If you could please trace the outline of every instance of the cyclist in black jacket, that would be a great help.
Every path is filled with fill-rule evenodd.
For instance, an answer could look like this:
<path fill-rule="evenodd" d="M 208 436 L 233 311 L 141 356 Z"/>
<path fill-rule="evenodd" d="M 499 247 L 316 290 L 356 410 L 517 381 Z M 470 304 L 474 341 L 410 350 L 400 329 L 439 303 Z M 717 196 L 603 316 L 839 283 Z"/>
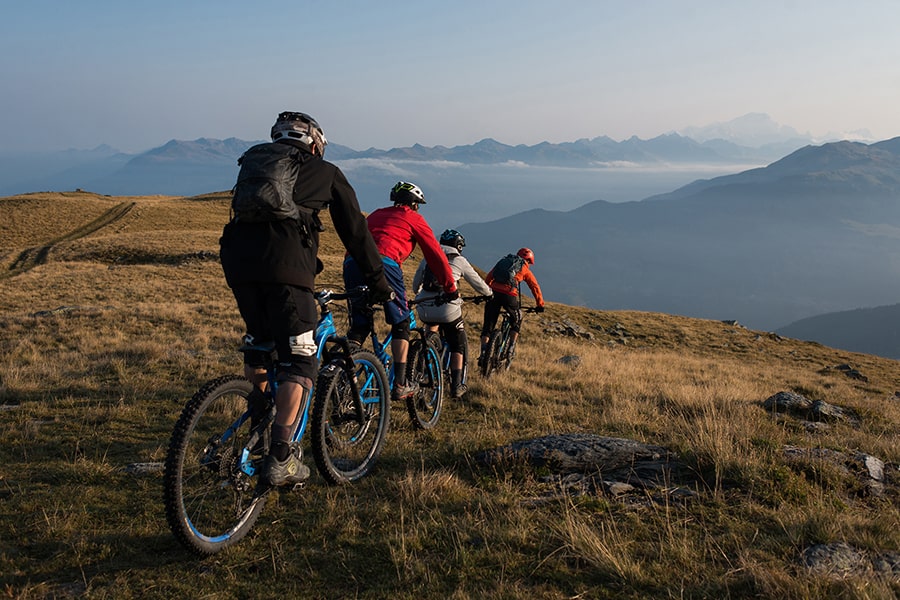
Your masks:
<path fill-rule="evenodd" d="M 318 317 L 314 295 L 315 277 L 322 267 L 317 255 L 321 224 L 317 216 L 317 210 L 328 207 L 338 236 L 360 267 L 372 291 L 374 301 L 388 301 L 393 292 L 385 279 L 381 259 L 358 204 L 355 192 L 340 169 L 322 158 L 327 141 L 319 124 L 307 114 L 295 112 L 282 112 L 271 129 L 272 144 L 288 144 L 300 149 L 303 154 L 292 200 L 301 208 L 299 218 L 247 222 L 235 217 L 224 228 L 220 243 L 220 257 L 226 280 L 234 295 L 247 332 L 244 340 L 255 344 L 274 342 L 278 356 L 277 371 L 276 418 L 272 428 L 272 441 L 261 474 L 261 480 L 275 486 L 302 481 L 309 476 L 309 468 L 303 464 L 300 449 L 289 446 L 303 403 L 307 401 L 317 369 L 314 331 Z M 244 356 L 244 374 L 261 390 L 267 384 L 261 356 L 249 350 Z"/>

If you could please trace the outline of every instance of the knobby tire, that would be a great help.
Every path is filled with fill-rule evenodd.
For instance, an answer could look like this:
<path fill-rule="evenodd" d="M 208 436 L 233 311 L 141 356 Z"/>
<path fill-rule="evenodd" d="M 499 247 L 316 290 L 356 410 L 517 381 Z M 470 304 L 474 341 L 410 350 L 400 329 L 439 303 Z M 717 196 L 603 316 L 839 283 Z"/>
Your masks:
<path fill-rule="evenodd" d="M 339 485 L 353 482 L 367 475 L 374 467 L 383 445 L 389 427 L 390 417 L 390 387 L 385 369 L 379 359 L 371 351 L 361 350 L 353 353 L 354 373 L 348 374 L 343 357 L 334 358 L 320 369 L 316 387 L 311 437 L 314 459 L 320 473 L 330 484 Z M 354 401 L 350 377 L 355 377 L 364 409 L 361 414 L 358 409 L 359 403 Z"/>
<path fill-rule="evenodd" d="M 241 455 L 251 433 L 250 418 L 246 417 L 226 439 L 222 439 L 231 426 L 240 422 L 247 412 L 247 399 L 253 385 L 242 376 L 227 375 L 206 383 L 185 406 L 175 426 L 166 456 L 163 483 L 165 512 L 168 524 L 177 540 L 192 552 L 201 556 L 214 554 L 240 541 L 253 527 L 265 504 L 266 496 L 256 494 L 256 477 L 242 470 Z M 262 456 L 251 456 L 244 469 L 254 472 L 261 464 Z"/>
<path fill-rule="evenodd" d="M 416 381 L 419 386 L 418 392 L 406 400 L 407 409 L 411 422 L 416 429 L 427 430 L 433 428 L 437 423 L 441 414 L 444 388 L 445 384 L 441 359 L 442 345 L 437 335 L 429 335 L 424 338 L 420 337 L 411 343 L 408 358 L 407 376 L 409 381 Z"/>
<path fill-rule="evenodd" d="M 498 363 L 498 367 L 505 371 L 509 370 L 514 356 L 510 352 L 511 338 L 511 333 L 508 329 L 503 336 L 504 342 L 499 350 Z"/>
<path fill-rule="evenodd" d="M 491 334 L 487 345 L 483 354 L 483 358 L 481 368 L 481 375 L 485 378 L 489 378 L 493 372 L 499 367 L 500 334 L 499 330 L 495 329 Z"/>

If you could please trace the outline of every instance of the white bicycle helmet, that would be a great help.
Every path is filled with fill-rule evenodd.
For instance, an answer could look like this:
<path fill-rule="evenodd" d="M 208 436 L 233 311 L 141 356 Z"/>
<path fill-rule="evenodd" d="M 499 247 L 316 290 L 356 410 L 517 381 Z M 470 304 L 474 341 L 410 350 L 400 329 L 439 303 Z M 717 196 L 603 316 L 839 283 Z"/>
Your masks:
<path fill-rule="evenodd" d="M 426 203 L 424 194 L 418 186 L 412 183 L 400 181 L 391 190 L 390 195 L 390 199 L 394 204 L 413 205 Z"/>
<path fill-rule="evenodd" d="M 271 130 L 271 137 L 274 142 L 280 139 L 294 139 L 312 148 L 314 143 L 319 157 L 323 156 L 327 142 L 324 132 L 315 119 L 305 113 L 285 111 L 279 114 Z"/>

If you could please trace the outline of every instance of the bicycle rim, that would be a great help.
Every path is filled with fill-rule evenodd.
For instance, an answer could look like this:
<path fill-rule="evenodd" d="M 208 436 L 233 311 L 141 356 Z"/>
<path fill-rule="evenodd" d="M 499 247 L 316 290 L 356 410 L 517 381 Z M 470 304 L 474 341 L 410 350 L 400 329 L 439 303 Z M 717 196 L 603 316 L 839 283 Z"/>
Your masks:
<path fill-rule="evenodd" d="M 390 389 L 384 367 L 375 355 L 367 350 L 354 353 L 354 372 L 349 374 L 345 367 L 343 357 L 333 360 L 321 369 L 316 387 L 316 399 L 313 412 L 312 446 L 317 467 L 324 478 L 331 484 L 344 484 L 360 479 L 372 470 L 380 454 L 389 425 L 389 401 Z M 354 400 L 351 376 L 355 379 L 362 408 L 360 413 L 360 403 Z"/>
<path fill-rule="evenodd" d="M 265 503 L 265 496 L 256 495 L 256 469 L 261 464 L 262 456 L 245 456 L 243 450 L 250 435 L 250 421 L 247 415 L 247 398 L 252 388 L 250 382 L 240 376 L 226 376 L 206 383 L 186 405 L 174 429 L 166 458 L 164 477 L 164 499 L 167 521 L 175 537 L 192 552 L 201 555 L 213 554 L 237 542 L 247 534 L 257 519 Z"/>

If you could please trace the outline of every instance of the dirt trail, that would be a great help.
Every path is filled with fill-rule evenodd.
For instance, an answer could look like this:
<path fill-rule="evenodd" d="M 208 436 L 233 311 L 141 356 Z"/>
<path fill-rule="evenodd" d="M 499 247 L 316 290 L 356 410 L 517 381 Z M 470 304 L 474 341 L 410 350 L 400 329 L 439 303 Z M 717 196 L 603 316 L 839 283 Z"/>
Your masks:
<path fill-rule="evenodd" d="M 55 245 L 85 237 L 121 219 L 131 211 L 137 203 L 134 202 L 123 202 L 106 211 L 96 219 L 70 231 L 42 245 L 23 250 L 5 272 L 0 272 L 0 280 L 14 277 L 31 269 L 45 262 L 50 251 Z"/>

